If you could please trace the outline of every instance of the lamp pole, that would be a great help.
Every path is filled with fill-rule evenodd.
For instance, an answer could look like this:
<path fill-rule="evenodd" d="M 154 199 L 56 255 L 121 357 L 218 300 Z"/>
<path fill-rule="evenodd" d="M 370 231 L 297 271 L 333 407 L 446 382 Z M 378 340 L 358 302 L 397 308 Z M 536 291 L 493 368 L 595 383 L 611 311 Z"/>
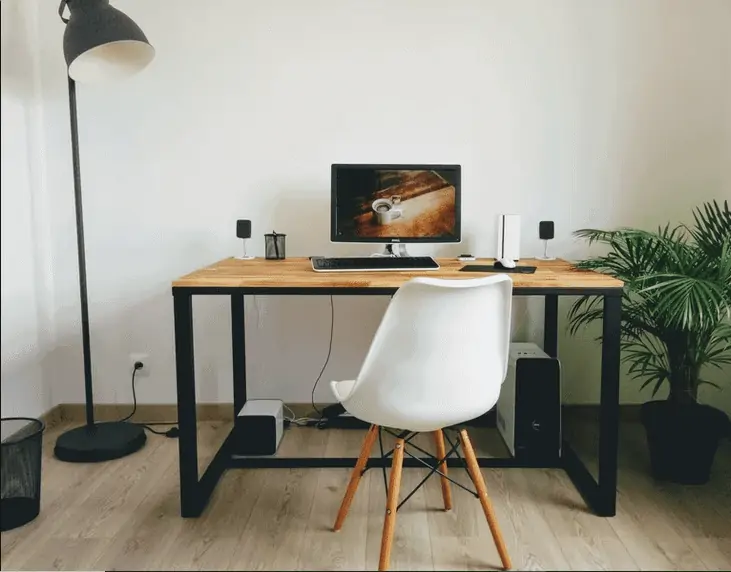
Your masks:
<path fill-rule="evenodd" d="M 116 459 L 132 453 L 144 446 L 146 438 L 143 426 L 125 420 L 97 423 L 94 417 L 93 384 L 92 373 L 83 209 L 80 164 L 76 86 L 76 80 L 93 82 L 114 79 L 136 73 L 148 65 L 154 56 L 154 50 L 140 28 L 127 16 L 110 5 L 108 0 L 61 0 L 58 14 L 66 26 L 64 33 L 64 54 L 68 68 L 68 84 L 78 263 L 84 376 L 86 424 L 63 433 L 57 438 L 54 453 L 59 460 L 73 462 L 92 462 Z M 63 17 L 66 7 L 70 12 L 70 18 Z M 114 44 L 114 49 L 107 50 L 108 44 Z"/>
<path fill-rule="evenodd" d="M 69 76 L 68 81 L 71 139 L 73 170 L 78 264 L 81 316 L 83 362 L 84 374 L 86 423 L 90 425 L 94 425 L 92 372 L 91 361 L 87 281 L 82 197 L 78 137 L 78 125 L 75 81 Z"/>

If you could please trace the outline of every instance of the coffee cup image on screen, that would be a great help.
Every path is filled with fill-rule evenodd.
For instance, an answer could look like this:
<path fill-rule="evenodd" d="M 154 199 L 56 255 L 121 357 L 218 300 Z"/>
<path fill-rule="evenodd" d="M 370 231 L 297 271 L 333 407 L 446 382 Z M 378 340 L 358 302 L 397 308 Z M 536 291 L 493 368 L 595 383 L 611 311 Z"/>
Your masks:
<path fill-rule="evenodd" d="M 386 225 L 401 217 L 403 211 L 395 206 L 397 205 L 393 198 L 388 199 L 376 199 L 372 204 L 374 220 L 378 225 Z"/>
<path fill-rule="evenodd" d="M 337 236 L 343 239 L 383 239 L 398 238 L 447 239 L 457 236 L 455 175 L 454 170 L 350 168 L 339 172 L 337 176 Z"/>

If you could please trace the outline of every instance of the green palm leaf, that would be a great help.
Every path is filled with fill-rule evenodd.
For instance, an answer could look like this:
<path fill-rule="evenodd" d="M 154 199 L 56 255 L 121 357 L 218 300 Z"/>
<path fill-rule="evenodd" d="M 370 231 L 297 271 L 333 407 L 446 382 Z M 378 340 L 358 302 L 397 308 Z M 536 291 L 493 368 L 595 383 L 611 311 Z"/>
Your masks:
<path fill-rule="evenodd" d="M 646 277 L 642 282 L 654 282 L 654 284 L 641 289 L 640 293 L 652 293 L 656 300 L 657 306 L 654 311 L 663 317 L 663 321 L 669 325 L 675 325 L 682 329 L 688 329 L 705 328 L 717 323 L 721 318 L 729 313 L 729 306 L 725 291 L 724 285 L 714 281 L 681 275 L 658 274 Z"/>
<path fill-rule="evenodd" d="M 726 240 L 731 240 L 731 212 L 727 199 L 721 206 L 715 201 L 705 204 L 700 208 L 695 209 L 693 213 L 695 225 L 690 231 L 696 243 L 706 254 L 711 259 L 721 257 L 721 252 L 720 245 Z"/>
<path fill-rule="evenodd" d="M 703 366 L 723 367 L 731 363 L 731 213 L 727 200 L 722 205 L 714 201 L 695 209 L 693 215 L 695 223 L 693 227 L 665 225 L 654 231 L 626 228 L 616 230 L 584 229 L 575 232 L 575 236 L 606 247 L 607 253 L 577 263 L 578 268 L 596 270 L 616 277 L 626 283 L 622 299 L 621 345 L 623 362 L 629 364 L 628 372 L 631 377 L 642 381 L 642 388 L 652 386 L 653 395 L 666 383 L 670 383 L 670 398 L 680 400 L 696 395 L 698 386 L 707 382 L 699 377 Z M 601 301 L 593 297 L 582 297 L 575 301 L 568 314 L 569 332 L 573 335 L 584 327 L 603 316 Z"/>

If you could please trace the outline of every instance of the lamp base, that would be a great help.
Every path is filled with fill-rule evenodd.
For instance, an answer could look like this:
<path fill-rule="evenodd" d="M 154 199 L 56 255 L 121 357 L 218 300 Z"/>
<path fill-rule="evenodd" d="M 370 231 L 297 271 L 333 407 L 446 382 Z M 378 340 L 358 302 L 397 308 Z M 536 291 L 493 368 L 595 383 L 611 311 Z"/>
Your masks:
<path fill-rule="evenodd" d="M 144 428 L 135 424 L 126 422 L 104 422 L 75 428 L 60 435 L 56 442 L 54 453 L 55 457 L 62 461 L 70 462 L 85 463 L 106 461 L 123 457 L 135 452 L 144 446 L 146 439 Z"/>

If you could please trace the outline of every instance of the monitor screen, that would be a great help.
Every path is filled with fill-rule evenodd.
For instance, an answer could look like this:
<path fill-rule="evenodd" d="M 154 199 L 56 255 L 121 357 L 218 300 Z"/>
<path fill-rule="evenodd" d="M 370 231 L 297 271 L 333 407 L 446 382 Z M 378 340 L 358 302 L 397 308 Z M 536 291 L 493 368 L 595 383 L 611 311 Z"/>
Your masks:
<path fill-rule="evenodd" d="M 459 242 L 461 237 L 460 218 L 460 183 L 461 167 L 457 165 L 377 165 L 337 164 L 332 166 L 331 183 L 332 188 L 331 209 L 331 241 L 339 242 Z"/>

